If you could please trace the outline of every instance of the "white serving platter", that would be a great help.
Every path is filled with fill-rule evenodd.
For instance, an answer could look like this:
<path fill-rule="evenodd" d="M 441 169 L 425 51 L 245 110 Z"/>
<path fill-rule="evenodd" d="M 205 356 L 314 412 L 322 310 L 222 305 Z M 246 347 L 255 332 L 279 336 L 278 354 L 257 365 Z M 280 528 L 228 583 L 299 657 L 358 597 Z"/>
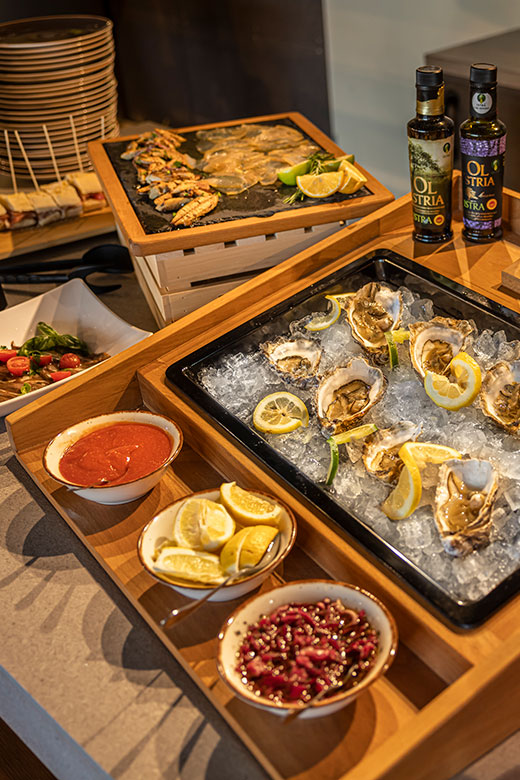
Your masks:
<path fill-rule="evenodd" d="M 0 344 L 10 347 L 12 341 L 17 347 L 36 334 L 37 322 L 43 321 L 51 325 L 60 333 L 67 333 L 77 336 L 88 344 L 90 350 L 95 353 L 106 352 L 112 356 L 139 342 L 151 334 L 128 323 L 112 312 L 89 288 L 81 279 L 74 279 L 58 287 L 32 299 L 0 312 Z M 74 379 L 76 375 L 18 397 L 0 402 L 0 417 L 7 415 L 45 394 L 57 386 Z"/>

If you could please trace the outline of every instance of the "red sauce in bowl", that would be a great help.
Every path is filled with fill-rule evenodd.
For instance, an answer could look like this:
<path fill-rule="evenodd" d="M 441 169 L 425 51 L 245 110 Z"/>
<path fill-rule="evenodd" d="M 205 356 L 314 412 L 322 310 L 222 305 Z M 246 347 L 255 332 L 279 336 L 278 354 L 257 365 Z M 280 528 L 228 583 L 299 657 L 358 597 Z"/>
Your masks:
<path fill-rule="evenodd" d="M 59 462 L 59 469 L 64 479 L 76 485 L 85 486 L 119 485 L 134 481 L 151 473 L 161 466 L 171 454 L 172 442 L 170 435 L 154 425 L 143 423 L 123 422 L 103 426 L 82 437 L 65 451 Z"/>

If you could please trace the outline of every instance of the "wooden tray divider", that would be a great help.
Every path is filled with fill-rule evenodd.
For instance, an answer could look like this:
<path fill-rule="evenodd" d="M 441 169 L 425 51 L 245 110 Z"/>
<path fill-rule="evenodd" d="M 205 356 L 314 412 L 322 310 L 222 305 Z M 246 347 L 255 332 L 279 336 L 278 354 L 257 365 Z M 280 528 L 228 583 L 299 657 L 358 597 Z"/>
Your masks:
<path fill-rule="evenodd" d="M 165 384 L 164 367 L 378 246 L 391 248 L 480 291 L 518 312 L 520 305 L 495 283 L 520 237 L 513 232 L 491 247 L 467 247 L 460 237 L 460 225 L 456 224 L 454 243 L 435 249 L 415 245 L 410 237 L 410 199 L 409 195 L 223 295 L 218 299 L 8 417 L 7 427 L 17 458 L 49 500 L 273 778 L 341 780 L 445 780 L 520 726 L 520 596 L 511 600 L 481 627 L 468 631 L 456 630 L 433 614 L 401 582 L 279 478 L 269 472 L 239 444 L 191 406 L 191 402 Z M 141 528 L 160 508 L 191 491 L 219 484 L 221 477 L 277 494 L 295 510 L 299 524 L 297 544 L 284 564 L 262 588 L 295 578 L 332 576 L 362 585 L 386 602 L 397 618 L 401 641 L 394 667 L 350 707 L 331 717 L 280 727 L 280 719 L 239 702 L 217 676 L 214 658 L 217 630 L 236 603 L 210 605 L 166 634 L 157 628 L 157 620 L 184 598 L 147 576 L 137 560 L 136 545 Z M 62 429 L 86 417 L 120 408 L 134 408 L 142 404 L 178 419 L 187 444 L 161 483 L 141 501 L 117 507 L 105 507 L 84 501 L 49 479 L 41 465 L 41 455 L 48 440 Z M 519 195 L 505 192 L 505 211 L 516 225 Z"/>

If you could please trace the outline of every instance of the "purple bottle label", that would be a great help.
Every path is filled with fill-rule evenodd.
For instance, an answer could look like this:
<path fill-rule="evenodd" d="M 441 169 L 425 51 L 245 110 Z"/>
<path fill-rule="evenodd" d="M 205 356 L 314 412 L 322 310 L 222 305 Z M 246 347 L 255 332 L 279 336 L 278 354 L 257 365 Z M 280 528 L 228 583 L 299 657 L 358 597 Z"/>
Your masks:
<path fill-rule="evenodd" d="M 499 228 L 501 224 L 502 204 L 502 192 L 506 135 L 499 138 L 488 140 L 478 140 L 461 138 L 461 147 L 463 190 L 463 222 L 465 226 L 473 231 L 487 231 Z"/>

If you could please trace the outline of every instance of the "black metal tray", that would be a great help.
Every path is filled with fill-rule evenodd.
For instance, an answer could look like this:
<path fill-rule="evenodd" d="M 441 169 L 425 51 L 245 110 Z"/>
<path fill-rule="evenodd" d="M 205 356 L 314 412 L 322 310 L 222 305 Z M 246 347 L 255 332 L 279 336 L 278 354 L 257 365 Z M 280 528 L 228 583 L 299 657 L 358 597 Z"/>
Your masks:
<path fill-rule="evenodd" d="M 173 364 L 166 371 L 166 379 L 183 393 L 267 466 L 298 491 L 318 510 L 325 513 L 388 567 L 428 605 L 459 627 L 468 628 L 481 623 L 518 591 L 520 584 L 520 566 L 483 597 L 474 601 L 459 599 L 442 587 L 412 561 L 402 555 L 399 550 L 336 502 L 323 486 L 311 480 L 294 465 L 275 450 L 254 430 L 224 408 L 198 381 L 197 376 L 202 367 L 211 365 L 222 353 L 252 337 L 261 328 L 276 318 L 291 318 L 290 313 L 295 307 L 308 304 L 309 311 L 316 310 L 313 300 L 323 292 L 355 276 L 358 286 L 372 280 L 383 281 L 391 287 L 405 286 L 433 299 L 435 314 L 475 320 L 479 329 L 504 330 L 508 340 L 520 339 L 520 315 L 388 249 L 378 249 L 360 258 L 276 306 Z"/>
<path fill-rule="evenodd" d="M 237 195 L 221 195 L 219 203 L 215 210 L 197 220 L 189 227 L 214 224 L 252 217 L 268 217 L 278 212 L 355 199 L 372 194 L 366 186 L 352 194 L 337 193 L 329 197 L 320 199 L 310 198 L 291 204 L 284 203 L 284 199 L 292 194 L 296 189 L 282 184 L 265 186 L 258 184 Z M 120 154 L 126 150 L 127 141 L 110 140 L 104 142 L 103 146 L 142 226 L 146 234 L 153 234 L 168 231 L 186 229 L 182 226 L 170 226 L 171 215 L 157 211 L 146 195 L 138 193 L 136 189 L 137 177 L 132 161 L 121 159 Z M 185 140 L 178 150 L 198 159 L 202 156 L 196 145 L 196 131 L 182 133 Z M 316 143 L 305 131 L 289 118 L 281 118 L 275 121 L 259 121 L 255 124 L 276 125 L 286 125 L 298 130 L 306 138 Z M 230 126 L 241 123 L 229 122 Z"/>

